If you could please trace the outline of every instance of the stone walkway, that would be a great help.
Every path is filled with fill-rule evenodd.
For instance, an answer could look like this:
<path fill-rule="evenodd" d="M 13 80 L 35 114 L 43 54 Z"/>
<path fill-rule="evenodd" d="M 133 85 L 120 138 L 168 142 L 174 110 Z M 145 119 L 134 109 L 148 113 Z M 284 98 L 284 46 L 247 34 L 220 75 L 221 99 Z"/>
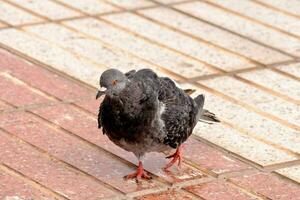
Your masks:
<path fill-rule="evenodd" d="M 0 195 L 0 199 L 79 199 L 185 199 L 230 200 L 258 199 L 263 200 L 300 200 L 300 0 L 292 0 L 122 0 L 0 0 Z M 147 182 L 124 181 L 121 177 L 135 170 L 137 161 L 133 155 L 112 144 L 97 128 L 97 112 L 100 101 L 94 100 L 100 74 L 111 66 L 126 72 L 131 69 L 151 68 L 161 75 L 170 76 L 184 88 L 194 88 L 206 95 L 205 107 L 218 115 L 223 123 L 216 125 L 198 124 L 193 134 L 187 142 L 183 169 L 179 170 L 175 167 L 168 173 L 160 169 L 168 162 L 162 154 L 149 154 L 145 161 L 145 168 L 155 178 Z"/>

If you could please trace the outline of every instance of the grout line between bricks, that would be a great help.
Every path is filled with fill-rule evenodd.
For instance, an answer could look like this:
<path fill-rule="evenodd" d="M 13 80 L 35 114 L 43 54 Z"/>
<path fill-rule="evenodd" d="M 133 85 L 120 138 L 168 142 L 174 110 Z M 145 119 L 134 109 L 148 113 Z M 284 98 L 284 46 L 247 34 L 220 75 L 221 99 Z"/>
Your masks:
<path fill-rule="evenodd" d="M 277 7 L 271 5 L 267 3 L 261 2 L 257 0 L 250 0 L 253 2 L 262 6 L 266 8 L 268 8 L 281 13 L 294 17 L 300 19 L 300 15 L 297 15 L 284 10 Z"/>
<path fill-rule="evenodd" d="M 269 24 L 256 19 L 252 17 L 249 17 L 245 15 L 243 15 L 235 11 L 225 7 L 225 6 L 220 5 L 216 3 L 211 2 L 206 0 L 199 0 L 197 1 L 202 2 L 204 3 L 220 9 L 224 11 L 225 12 L 227 12 L 242 18 L 257 24 L 261 25 L 265 27 L 276 31 L 294 38 L 295 39 L 299 40 L 300 38 L 300 36 L 297 35 L 284 30 L 273 26 Z"/>
<path fill-rule="evenodd" d="M 259 140 L 265 143 L 267 141 L 262 141 L 261 139 Z M 281 148 L 278 149 L 284 150 L 285 149 L 281 147 Z M 277 148 L 280 146 L 275 146 Z M 239 130 L 238 128 L 239 132 L 241 131 Z M 288 152 L 291 153 L 291 151 Z M 286 148 L 285 150 L 287 151 Z M 49 93 L 48 95 L 50 95 Z M 236 128 L 235 127 L 235 129 L 236 129 Z M 273 146 L 274 146 L 274 145 L 273 144 Z"/>
<path fill-rule="evenodd" d="M 299 58 L 296 56 L 291 54 L 281 50 L 281 49 L 274 47 L 256 40 L 252 38 L 250 38 L 241 34 L 226 28 L 214 23 L 201 18 L 194 15 L 185 11 L 183 11 L 172 6 L 168 8 L 170 8 L 173 10 L 197 20 L 215 27 L 224 31 L 226 31 L 241 38 L 245 39 L 249 41 L 273 50 L 290 57 L 295 58 Z M 155 2 L 163 6 L 165 5 L 161 4 L 155 0 L 150 0 L 148 1 Z"/>
<path fill-rule="evenodd" d="M 43 193 L 53 197 L 60 200 L 68 200 L 68 198 L 67 197 L 52 190 L 43 185 L 18 171 L 7 165 L 3 163 L 0 163 L 0 170 L 14 177 L 23 181 L 31 186 L 36 189 L 42 192 Z"/>
<path fill-rule="evenodd" d="M 297 80 L 295 81 L 300 81 L 300 77 L 298 77 L 294 75 L 276 68 L 276 67 L 286 65 L 295 64 L 300 63 L 300 59 L 295 59 L 291 60 L 273 63 L 271 64 L 265 65 L 265 67 L 259 66 L 252 67 L 241 69 L 229 71 L 225 73 L 218 73 L 206 75 L 197 76 L 192 78 L 189 78 L 190 81 L 195 81 L 206 80 L 215 78 L 223 76 L 232 76 L 232 75 L 244 73 L 249 72 L 263 70 L 267 70 L 265 69 L 271 70 L 288 77 Z"/>
<path fill-rule="evenodd" d="M 21 138 L 1 127 L 0 126 L 0 130 L 6 134 L 15 141 L 20 142 L 29 146 L 34 149 L 49 160 L 54 161 L 60 164 L 66 169 L 70 170 L 75 173 L 78 174 L 82 175 L 89 178 L 89 179 L 93 180 L 99 184 L 119 194 L 126 194 L 121 191 L 107 183 L 96 177 L 69 163 L 63 160 L 62 160 L 55 156 L 50 154 L 45 150 Z"/>

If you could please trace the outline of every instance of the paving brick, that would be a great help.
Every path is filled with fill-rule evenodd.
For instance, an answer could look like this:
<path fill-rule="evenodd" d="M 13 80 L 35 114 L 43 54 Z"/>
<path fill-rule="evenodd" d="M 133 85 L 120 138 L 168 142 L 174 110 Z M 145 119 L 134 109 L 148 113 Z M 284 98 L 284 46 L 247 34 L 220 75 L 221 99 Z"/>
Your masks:
<path fill-rule="evenodd" d="M 196 164 L 202 168 L 206 169 L 218 174 L 246 169 L 250 167 L 243 163 L 227 156 L 213 148 L 191 137 L 187 141 L 184 150 L 184 157 Z M 209 134 L 211 133 L 206 133 Z"/>
<path fill-rule="evenodd" d="M 50 102 L 52 100 L 39 95 L 33 91 L 27 86 L 15 81 L 9 80 L 4 76 L 0 76 L 0 98 L 16 106 L 22 106 L 30 104 L 34 104 Z"/>
<path fill-rule="evenodd" d="M 31 178 L 43 185 L 70 199 L 97 199 L 105 197 L 109 197 L 116 194 L 115 193 L 93 180 L 93 179 L 74 171 L 67 168 L 61 164 L 48 158 L 49 157 L 43 155 L 31 147 L 23 143 L 13 140 L 5 134 L 1 132 L 1 137 L 0 141 L 1 147 L 7 151 L 0 151 L 0 161 L 14 169 Z"/>
<path fill-rule="evenodd" d="M 259 163 L 265 163 L 262 160 L 266 159 L 270 161 L 268 158 L 268 154 L 272 155 L 271 163 L 275 163 L 284 158 L 284 154 L 277 149 L 277 145 L 291 150 L 295 152 L 299 152 L 299 135 L 297 131 L 280 124 L 248 110 L 238 105 L 225 100 L 205 90 L 206 102 L 204 107 L 223 119 L 237 127 L 242 128 L 248 132 L 250 136 L 242 136 L 243 134 L 237 131 L 230 131 L 230 129 L 222 126 L 209 126 L 202 123 L 199 123 L 194 131 L 195 134 L 199 134 L 203 137 L 215 143 L 216 141 L 221 147 L 226 147 L 228 146 L 222 143 L 223 137 L 228 138 L 228 142 L 236 140 L 236 134 L 241 135 L 237 137 L 245 138 L 238 141 L 242 146 L 236 149 L 234 148 L 235 144 L 228 145 L 229 149 L 235 149 L 234 152 L 240 155 L 244 155 L 246 158 Z M 254 152 L 246 150 L 252 142 L 253 146 L 258 145 L 264 150 L 256 156 Z M 184 88 L 193 88 L 197 90 L 193 95 L 194 97 L 203 92 L 198 88 L 188 84 L 180 85 Z M 264 144 L 261 146 L 261 142 L 253 138 L 258 138 L 266 142 L 275 144 L 275 148 Z M 220 134 L 226 129 L 227 134 L 223 136 L 212 134 L 213 130 L 214 130 Z M 250 156 L 253 152 L 254 154 Z M 277 159 L 281 157 L 278 161 Z"/>
<path fill-rule="evenodd" d="M 3 110 L 11 108 L 11 106 L 9 106 L 9 105 L 5 103 L 0 101 L 0 110 Z"/>
<path fill-rule="evenodd" d="M 158 186 L 151 182 L 143 182 L 138 188 L 135 182 L 129 181 L 124 181 L 123 177 L 135 170 L 135 167 L 131 166 L 95 147 L 90 145 L 86 142 L 75 137 L 49 127 L 45 124 L 36 122 L 37 123 L 26 124 L 23 126 L 19 126 L 9 125 L 4 127 L 6 130 L 24 140 L 42 149 L 48 153 L 76 167 L 101 180 L 126 193 L 133 192 Z"/>
<path fill-rule="evenodd" d="M 71 2 L 72 1 L 66 0 L 59 0 L 59 2 L 62 2 L 72 7 L 76 8 L 86 13 L 94 15 L 95 14 L 101 14 L 109 12 L 118 11 L 119 9 L 108 4 L 107 3 L 95 0 L 87 0 L 89 1 L 83 0 L 75 0 Z"/>
<path fill-rule="evenodd" d="M 259 71 L 255 71 L 244 73 L 238 75 L 242 77 L 262 85 L 275 91 L 279 92 L 295 99 L 300 100 L 300 82 L 270 70 L 257 70 Z"/>
<path fill-rule="evenodd" d="M 202 2 L 194 2 L 190 3 L 177 5 L 175 7 L 187 12 L 193 15 L 201 18 L 216 24 L 219 26 L 223 27 L 260 42 L 277 48 L 288 53 L 298 56 L 300 55 L 299 47 L 300 43 L 300 40 L 294 38 L 287 35 L 271 29 L 264 26 L 225 11 Z M 285 41 L 284 43 L 281 41 Z"/>
<path fill-rule="evenodd" d="M 271 6 L 287 12 L 292 14 L 300 16 L 300 5 L 299 1 L 295 0 L 290 0 L 286 2 L 285 1 L 277 0 L 256 0 L 259 2 L 266 3 L 264 4 L 269 5 Z"/>
<path fill-rule="evenodd" d="M 133 35 L 119 29 L 113 27 L 108 24 L 98 20 L 88 18 L 88 19 L 69 21 L 64 23 L 70 26 L 74 27 L 76 29 L 93 36 L 97 38 L 113 45 L 124 49 L 137 55 L 142 58 L 164 67 L 177 73 L 179 73 L 187 77 L 191 77 L 210 74 L 216 71 L 210 70 L 204 65 L 200 63 L 185 57 L 180 54 L 162 48 L 158 46 L 138 38 Z"/>
<path fill-rule="evenodd" d="M 213 88 L 227 95 L 235 98 L 259 108 L 264 111 L 295 124 L 300 124 L 300 107 L 292 103 L 282 100 L 281 99 L 261 90 L 255 88 L 249 85 L 230 77 L 220 77 L 222 78 L 217 78 L 210 80 L 201 81 L 201 83 Z"/>
<path fill-rule="evenodd" d="M 37 13 L 40 15 L 47 17 L 53 20 L 61 19 L 66 18 L 73 17 L 81 15 L 80 14 L 74 11 L 55 3 L 52 1 L 47 0 L 43 1 L 35 0 L 10 0 L 13 2 L 32 11 L 32 12 Z"/>
<path fill-rule="evenodd" d="M 81 86 L 74 82 L 72 82 L 63 77 L 59 75 L 25 61 L 20 59 L 13 55 L 3 50 L 0 50 L 0 69 L 8 72 L 17 78 L 23 81 L 32 86 L 55 96 L 61 99 L 72 99 L 90 95 L 91 91 Z"/>
<path fill-rule="evenodd" d="M 0 116 L 0 122 L 1 120 L 0 126 L 9 126 L 7 125 L 15 126 L 22 125 L 34 122 L 28 113 L 22 112 L 18 112 L 16 113 L 1 113 Z"/>
<path fill-rule="evenodd" d="M 224 7 L 240 14 L 262 22 L 277 28 L 299 36 L 300 36 L 300 28 L 298 25 L 297 27 L 298 20 L 297 18 L 278 12 L 255 3 L 250 1 L 245 1 L 241 2 L 237 0 L 224 0 L 226 1 L 218 0 L 208 0 L 211 2 Z"/>
<path fill-rule="evenodd" d="M 157 67 L 154 66 L 137 59 L 130 56 L 126 53 L 114 50 L 104 45 L 100 41 L 96 41 L 92 38 L 86 36 L 77 32 L 72 31 L 62 26 L 57 25 L 53 24 L 46 24 L 48 25 L 43 25 L 25 28 L 30 31 L 54 43 L 56 43 L 70 51 L 74 52 L 78 54 L 86 57 L 94 62 L 96 62 L 106 68 L 117 68 L 125 72 L 129 71 L 134 69 L 151 68 L 156 71 L 158 71 Z M 95 78 L 99 80 L 100 74 L 94 74 Z"/>
<path fill-rule="evenodd" d="M 297 63 L 295 64 L 286 65 L 275 67 L 281 70 L 296 76 L 300 78 L 300 63 Z"/>
<path fill-rule="evenodd" d="M 143 7 L 147 6 L 151 6 L 155 4 L 149 1 L 143 0 L 138 1 L 132 0 L 121 0 L 123 1 L 117 0 L 111 0 L 106 2 L 110 2 L 114 4 L 123 8 L 130 9 L 134 9 Z"/>
<path fill-rule="evenodd" d="M 221 200 L 219 199 L 226 200 L 233 200 L 231 199 L 238 200 L 251 200 L 258 199 L 252 195 L 248 194 L 226 182 L 222 182 L 216 181 L 217 182 L 213 182 L 197 185 L 198 186 L 187 187 L 186 189 L 196 194 L 205 199 L 210 200 Z"/>
<path fill-rule="evenodd" d="M 265 47 L 223 30 L 215 27 L 211 25 L 192 18 L 170 9 L 164 8 L 156 8 L 152 9 L 148 9 L 139 11 L 138 12 L 149 17 L 163 22 L 176 28 L 198 37 L 207 41 L 208 41 L 239 54 L 243 55 L 260 62 L 266 64 L 273 63 L 289 59 L 289 57 Z M 240 67 L 246 67 L 245 65 Z"/>
<path fill-rule="evenodd" d="M 45 199 L 54 200 L 55 198 L 43 193 L 37 189 L 32 187 L 31 185 L 19 179 L 1 171 L 0 172 L 0 199 L 4 199 L 8 198 L 17 197 L 20 199 Z"/>
<path fill-rule="evenodd" d="M 54 108 L 43 108 L 32 110 L 37 114 L 47 119 L 81 137 L 95 144 L 132 163 L 136 165 L 137 164 L 137 160 L 133 154 L 122 149 L 114 144 L 105 136 L 101 132 L 97 127 L 96 117 L 89 116 L 76 110 L 69 106 L 58 106 Z M 166 174 L 162 169 L 168 162 L 164 154 L 153 153 L 149 153 L 143 160 L 144 166 L 146 170 L 156 175 L 161 177 L 170 182 L 179 182 L 192 179 L 196 177 L 198 178 L 207 177 L 203 173 L 196 169 L 192 169 L 185 165 L 179 173 L 176 168 L 171 169 L 170 173 Z"/>
<path fill-rule="evenodd" d="M 176 199 L 189 200 L 195 199 L 189 195 L 188 195 L 181 190 L 176 190 L 178 191 L 172 190 L 169 191 L 165 192 L 156 194 L 144 195 L 145 196 L 134 198 L 137 200 L 155 200 L 159 199 L 164 200 L 172 200 Z"/>
<path fill-rule="evenodd" d="M 246 175 L 230 179 L 236 184 L 237 184 L 242 187 L 262 195 L 271 199 L 282 200 L 288 200 L 292 199 L 295 200 L 300 199 L 300 189 L 299 185 L 285 179 L 279 177 L 273 174 L 263 173 L 258 173 L 256 174 Z"/>
<path fill-rule="evenodd" d="M 94 115 L 98 115 L 99 111 L 100 110 L 96 108 L 99 108 L 100 104 L 99 98 L 98 100 L 94 99 L 92 100 L 86 101 L 76 102 L 75 104 L 94 114 Z"/>
<path fill-rule="evenodd" d="M 106 69 L 92 63 L 86 60 L 52 44 L 48 42 L 26 34 L 24 32 L 17 30 L 2 30 L 0 33 L 0 42 L 12 47 L 21 52 L 42 62 L 55 67 L 57 69 L 69 74 L 70 75 L 81 79 L 92 85 L 97 86 L 99 79 L 98 75 L 102 73 Z"/>
<path fill-rule="evenodd" d="M 287 177 L 299 183 L 300 183 L 300 166 L 298 165 L 299 166 L 288 167 L 290 168 L 285 168 L 275 171 L 282 175 Z"/>
<path fill-rule="evenodd" d="M 204 61 L 210 64 L 215 65 L 223 69 L 228 70 L 250 67 L 254 65 L 247 60 L 230 53 L 226 52 L 214 47 L 208 45 L 202 42 L 193 39 L 184 35 L 168 29 L 162 26 L 156 24 L 150 21 L 133 14 L 127 13 L 122 13 L 114 15 L 107 16 L 103 16 L 103 18 L 127 28 L 139 34 L 143 35 L 156 41 L 160 43 L 178 50 L 196 58 Z M 176 40 L 173 39 L 176 38 Z"/>
<path fill-rule="evenodd" d="M 0 7 L 0 19 L 12 25 L 19 25 L 27 23 L 39 22 L 43 21 L 43 20 L 24 11 L 13 6 L 2 1 L 1 0 Z"/>

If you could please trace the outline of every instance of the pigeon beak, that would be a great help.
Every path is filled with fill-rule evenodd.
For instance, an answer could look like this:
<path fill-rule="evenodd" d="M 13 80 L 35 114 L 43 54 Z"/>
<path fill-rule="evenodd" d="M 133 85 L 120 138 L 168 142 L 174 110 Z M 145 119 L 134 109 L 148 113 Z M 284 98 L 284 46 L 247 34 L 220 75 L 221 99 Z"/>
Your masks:
<path fill-rule="evenodd" d="M 100 98 L 102 95 L 106 93 L 106 89 L 102 87 L 100 90 L 99 89 L 96 95 L 96 99 Z"/>

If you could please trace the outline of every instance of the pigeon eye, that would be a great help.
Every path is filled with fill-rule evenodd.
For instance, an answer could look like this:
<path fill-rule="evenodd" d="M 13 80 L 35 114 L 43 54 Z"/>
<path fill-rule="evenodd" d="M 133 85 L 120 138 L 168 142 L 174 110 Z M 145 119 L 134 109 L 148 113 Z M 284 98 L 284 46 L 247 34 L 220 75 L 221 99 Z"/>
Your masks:
<path fill-rule="evenodd" d="M 117 80 L 113 80 L 112 83 L 112 85 L 116 86 L 114 85 L 116 85 L 118 81 Z"/>

